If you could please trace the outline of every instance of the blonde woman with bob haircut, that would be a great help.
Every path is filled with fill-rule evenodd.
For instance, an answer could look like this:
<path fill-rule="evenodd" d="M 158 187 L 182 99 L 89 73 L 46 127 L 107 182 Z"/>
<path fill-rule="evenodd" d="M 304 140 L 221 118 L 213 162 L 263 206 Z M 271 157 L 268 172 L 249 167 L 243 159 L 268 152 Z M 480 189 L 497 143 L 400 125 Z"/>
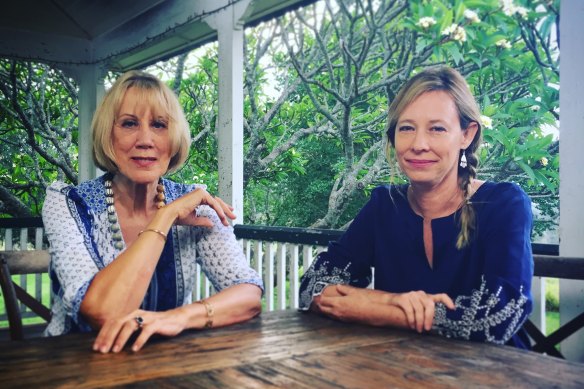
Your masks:
<path fill-rule="evenodd" d="M 339 240 L 329 245 L 328 251 L 322 253 L 304 275 L 300 289 L 300 309 L 314 311 L 341 320 L 380 326 L 396 326 L 421 332 L 432 331 L 449 337 L 530 348 L 529 341 L 522 327 L 532 309 L 531 284 L 533 265 L 530 237 L 532 225 L 531 203 L 524 191 L 516 184 L 477 180 L 478 151 L 481 141 L 480 111 L 465 80 L 456 70 L 446 67 L 424 69 L 406 82 L 389 106 L 387 131 L 387 155 L 408 179 L 409 184 L 381 186 L 373 190 L 371 198 Z M 374 289 L 368 289 L 374 269 Z"/>
<path fill-rule="evenodd" d="M 180 168 L 187 158 L 190 145 L 190 130 L 177 97 L 163 82 L 145 72 L 131 71 L 120 76 L 105 96 L 95 113 L 92 125 L 94 162 L 106 173 L 99 178 L 73 186 L 57 181 L 48 188 L 43 210 L 43 221 L 50 244 L 53 314 L 45 334 L 52 336 L 73 332 L 98 331 L 93 350 L 104 353 L 121 351 L 132 335 L 137 333 L 131 350 L 139 351 L 152 335 L 174 336 L 186 329 L 206 329 L 234 324 L 255 317 L 261 310 L 262 281 L 256 272 L 250 268 L 228 222 L 235 217 L 229 205 L 205 191 L 206 186 L 177 183 L 162 177 Z M 218 292 L 211 297 L 192 303 L 192 296 L 197 262 Z"/>

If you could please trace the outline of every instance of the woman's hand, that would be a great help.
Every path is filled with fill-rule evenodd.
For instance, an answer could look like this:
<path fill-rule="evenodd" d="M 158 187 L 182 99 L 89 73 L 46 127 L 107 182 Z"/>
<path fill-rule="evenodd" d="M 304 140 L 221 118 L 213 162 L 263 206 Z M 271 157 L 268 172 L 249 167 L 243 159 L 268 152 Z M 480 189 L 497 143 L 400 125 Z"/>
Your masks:
<path fill-rule="evenodd" d="M 396 306 L 400 307 L 406 315 L 407 321 L 410 328 L 419 332 L 431 330 L 434 317 L 436 303 L 443 303 L 448 309 L 455 309 L 455 306 L 451 298 L 445 294 L 428 294 L 423 291 L 414 291 L 406 293 L 390 294 L 389 303 Z"/>
<path fill-rule="evenodd" d="M 165 207 L 172 207 L 177 212 L 176 224 L 184 225 L 208 227 L 213 227 L 212 221 L 206 217 L 197 216 L 196 208 L 201 205 L 208 205 L 216 212 L 220 220 L 226 226 L 230 225 L 227 218 L 234 219 L 237 217 L 233 212 L 233 208 L 218 197 L 211 196 L 206 190 L 199 188 L 182 196 Z"/>
<path fill-rule="evenodd" d="M 152 335 L 157 334 L 165 336 L 174 336 L 179 334 L 186 328 L 187 322 L 187 317 L 179 308 L 162 312 L 154 312 L 141 310 L 137 310 L 119 319 L 107 321 L 102 327 L 98 334 L 93 346 L 93 350 L 103 353 L 107 353 L 111 351 L 115 353 L 121 351 L 130 338 L 135 332 L 140 331 L 132 347 L 133 352 L 139 351 L 149 339 Z M 138 323 L 140 317 L 143 324 Z"/>
<path fill-rule="evenodd" d="M 353 287 L 348 285 L 340 285 L 331 285 L 325 288 L 320 296 L 315 297 L 314 301 L 314 305 L 317 311 L 341 321 L 350 322 L 369 322 L 373 315 L 371 315 L 374 303 L 371 295 L 367 289 Z"/>
<path fill-rule="evenodd" d="M 359 288 L 341 284 L 327 286 L 320 296 L 315 297 L 312 306 L 313 310 L 342 321 L 364 323 L 374 325 L 389 325 L 410 328 L 419 332 L 431 330 L 434 317 L 435 303 L 444 303 L 448 309 L 456 309 L 453 301 L 445 294 L 429 294 L 419 291 L 397 294 L 375 290 Z"/>

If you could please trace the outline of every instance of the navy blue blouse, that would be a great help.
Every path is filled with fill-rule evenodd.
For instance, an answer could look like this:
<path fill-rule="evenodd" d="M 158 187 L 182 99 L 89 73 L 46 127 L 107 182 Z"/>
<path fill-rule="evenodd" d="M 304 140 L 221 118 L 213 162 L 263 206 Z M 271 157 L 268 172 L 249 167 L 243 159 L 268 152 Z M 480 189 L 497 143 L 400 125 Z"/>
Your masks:
<path fill-rule="evenodd" d="M 306 310 L 310 307 L 313 297 L 320 294 L 325 287 L 332 284 L 348 284 L 364 288 L 371 283 L 373 268 L 375 289 L 398 293 L 421 290 L 431 294 L 446 293 L 455 301 L 456 310 L 449 310 L 442 304 L 437 304 L 433 327 L 438 333 L 450 337 L 511 345 L 524 348 L 529 347 L 528 339 L 521 328 L 532 309 L 531 284 L 533 273 L 533 262 L 530 239 L 532 224 L 531 201 L 517 184 L 485 182 L 474 194 L 471 199 L 476 215 L 476 227 L 471 244 L 460 250 L 455 247 L 459 230 L 459 211 L 449 216 L 432 220 L 433 250 L 433 268 L 429 264 L 425 254 L 423 238 L 423 218 L 413 212 L 407 200 L 407 186 L 378 187 L 372 193 L 371 198 L 339 240 L 330 244 L 327 252 L 321 253 L 303 277 L 300 289 L 300 308 Z"/>

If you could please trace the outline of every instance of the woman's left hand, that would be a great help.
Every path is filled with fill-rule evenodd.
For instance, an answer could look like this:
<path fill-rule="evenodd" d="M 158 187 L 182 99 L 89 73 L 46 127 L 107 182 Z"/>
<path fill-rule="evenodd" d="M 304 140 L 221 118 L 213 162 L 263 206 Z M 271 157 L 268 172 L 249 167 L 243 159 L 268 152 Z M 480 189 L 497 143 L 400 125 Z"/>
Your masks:
<path fill-rule="evenodd" d="M 103 353 L 113 352 L 116 353 L 122 350 L 130 338 L 135 332 L 140 331 L 132 347 L 133 352 L 139 351 L 149 339 L 152 335 L 157 334 L 165 336 L 175 336 L 182 332 L 186 327 L 187 321 L 185 315 L 182 315 L 179 309 L 175 309 L 162 312 L 156 312 L 146 311 L 138 309 L 122 318 L 108 321 L 104 324 L 98 334 L 93 346 L 93 350 Z"/>
<path fill-rule="evenodd" d="M 197 215 L 196 209 L 200 205 L 206 205 L 212 208 L 216 213 L 221 221 L 226 226 L 230 225 L 227 218 L 234 220 L 236 216 L 233 212 L 233 207 L 226 203 L 219 197 L 213 196 L 201 188 L 198 188 L 185 194 L 172 202 L 165 207 L 176 209 L 176 218 L 175 223 L 181 225 L 186 225 L 208 227 L 213 227 L 213 223 L 209 218 Z"/>
<path fill-rule="evenodd" d="M 455 305 L 451 298 L 446 294 L 430 294 L 423 291 L 410 291 L 412 292 L 389 294 L 391 304 L 401 308 L 406 316 L 409 327 L 417 332 L 430 331 L 433 323 L 435 311 L 435 304 L 442 303 L 449 309 L 455 309 Z"/>
<path fill-rule="evenodd" d="M 233 213 L 234 207 L 233 207 L 225 202 L 219 197 L 214 195 L 214 199 L 218 202 L 226 216 L 232 220 L 236 219 L 236 215 Z"/>

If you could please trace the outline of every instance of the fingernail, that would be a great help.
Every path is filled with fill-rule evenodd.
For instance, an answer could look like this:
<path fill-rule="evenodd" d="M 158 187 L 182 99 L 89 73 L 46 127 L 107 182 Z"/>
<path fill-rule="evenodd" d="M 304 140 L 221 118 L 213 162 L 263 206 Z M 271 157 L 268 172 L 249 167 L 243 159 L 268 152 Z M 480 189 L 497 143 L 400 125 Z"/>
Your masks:
<path fill-rule="evenodd" d="M 138 350 L 138 346 L 134 345 L 132 348 L 133 353 L 134 352 L 137 352 Z"/>
<path fill-rule="evenodd" d="M 115 345 L 112 350 L 115 354 L 116 353 L 119 351 L 119 346 L 117 345 Z"/>
<path fill-rule="evenodd" d="M 100 352 L 105 354 L 106 352 L 107 354 L 107 347 L 103 346 L 105 347 L 101 347 Z"/>

